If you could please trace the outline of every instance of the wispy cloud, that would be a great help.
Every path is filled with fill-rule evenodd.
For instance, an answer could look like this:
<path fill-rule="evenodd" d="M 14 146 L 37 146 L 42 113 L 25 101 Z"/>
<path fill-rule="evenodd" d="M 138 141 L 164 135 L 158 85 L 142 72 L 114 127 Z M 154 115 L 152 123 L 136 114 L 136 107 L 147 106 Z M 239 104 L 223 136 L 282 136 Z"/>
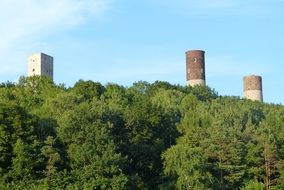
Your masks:
<path fill-rule="evenodd" d="M 21 57 L 23 52 L 24 47 L 31 46 L 34 44 L 38 44 L 37 40 L 41 37 L 50 35 L 59 31 L 63 31 L 70 28 L 77 26 L 83 23 L 91 16 L 91 18 L 98 17 L 108 9 L 111 0 L 20 0 L 22 1 L 14 0 L 0 0 L 0 32 L 1 36 L 0 51 L 0 67 L 5 69 L 0 69 L 0 74 L 5 74 L 21 70 L 23 66 L 26 67 L 26 65 L 19 65 L 19 61 L 17 57 Z M 16 58 L 15 55 L 15 51 L 18 51 Z M 25 58 L 22 62 L 26 60 Z"/>

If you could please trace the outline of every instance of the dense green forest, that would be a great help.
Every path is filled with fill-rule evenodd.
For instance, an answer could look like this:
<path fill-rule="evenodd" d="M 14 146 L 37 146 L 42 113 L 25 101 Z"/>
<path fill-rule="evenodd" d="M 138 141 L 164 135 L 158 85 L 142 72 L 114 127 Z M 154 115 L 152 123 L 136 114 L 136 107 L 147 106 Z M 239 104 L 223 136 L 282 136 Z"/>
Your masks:
<path fill-rule="evenodd" d="M 63 85 L 57 85 L 47 78 L 43 77 L 33 77 L 29 78 L 21 77 L 17 83 L 6 82 L 0 85 L 0 190 L 7 190 L 15 189 L 20 190 L 28 189 L 33 190 L 62 189 L 77 190 L 84 189 L 113 190 L 127 189 L 172 190 L 176 189 L 181 190 L 239 190 L 284 190 L 284 107 L 280 105 L 273 105 L 241 99 L 237 97 L 222 97 L 208 87 L 185 87 L 158 81 L 151 84 L 146 82 L 138 82 L 129 87 L 125 87 L 111 83 L 104 85 L 91 81 L 80 80 L 72 87 L 67 88 Z"/>

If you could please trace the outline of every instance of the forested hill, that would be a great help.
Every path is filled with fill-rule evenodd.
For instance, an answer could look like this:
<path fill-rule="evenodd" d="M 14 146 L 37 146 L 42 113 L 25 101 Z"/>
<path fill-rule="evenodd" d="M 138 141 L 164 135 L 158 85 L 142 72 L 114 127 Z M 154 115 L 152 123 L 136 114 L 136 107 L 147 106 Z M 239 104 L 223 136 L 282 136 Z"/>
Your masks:
<path fill-rule="evenodd" d="M 158 81 L 151 84 L 144 82 L 138 82 L 129 87 L 125 87 L 115 84 L 108 84 L 104 86 L 99 83 L 79 80 L 73 87 L 67 88 L 62 85 L 56 85 L 47 78 L 33 77 L 31 78 L 21 78 L 17 84 L 9 83 L 2 83 L 0 90 L 0 190 L 7 190 L 15 189 L 22 190 L 26 189 L 31 190 L 60 189 L 78 190 L 82 189 L 115 190 L 125 189 L 134 190 L 146 189 L 153 190 L 157 189 L 166 190 L 183 189 L 200 190 L 241 190 L 284 189 L 284 107 L 280 105 L 272 105 L 240 99 L 235 97 L 221 97 L 208 87 L 184 87 Z"/>

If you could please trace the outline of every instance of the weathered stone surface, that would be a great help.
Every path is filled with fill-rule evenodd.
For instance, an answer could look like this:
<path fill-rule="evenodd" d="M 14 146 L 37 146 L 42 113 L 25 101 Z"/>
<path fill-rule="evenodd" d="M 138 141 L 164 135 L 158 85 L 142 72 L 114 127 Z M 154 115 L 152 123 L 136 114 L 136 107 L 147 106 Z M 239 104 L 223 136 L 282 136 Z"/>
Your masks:
<path fill-rule="evenodd" d="M 28 58 L 28 76 L 32 76 L 36 75 L 43 76 L 47 76 L 51 78 L 53 81 L 53 57 L 50 56 L 43 53 L 37 53 L 30 55 Z"/>
<path fill-rule="evenodd" d="M 201 50 L 192 50 L 186 52 L 186 68 L 187 84 L 191 85 L 189 86 L 200 85 L 205 85 L 205 58 L 204 56 L 205 52 Z M 201 80 L 203 82 L 200 82 Z M 195 82 L 193 81 L 196 80 Z M 199 82 L 197 82 L 198 80 Z"/>
<path fill-rule="evenodd" d="M 262 80 L 261 76 L 251 75 L 250 76 L 246 76 L 243 78 L 244 82 L 244 98 L 252 100 L 263 101 L 262 83 Z"/>

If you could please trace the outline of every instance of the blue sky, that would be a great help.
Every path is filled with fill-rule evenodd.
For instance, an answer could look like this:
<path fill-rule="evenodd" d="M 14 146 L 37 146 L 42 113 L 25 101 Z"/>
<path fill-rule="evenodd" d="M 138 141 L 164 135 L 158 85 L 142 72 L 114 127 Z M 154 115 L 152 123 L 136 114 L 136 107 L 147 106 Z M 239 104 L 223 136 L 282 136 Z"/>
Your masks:
<path fill-rule="evenodd" d="M 242 76 L 254 74 L 263 76 L 264 101 L 271 103 L 284 103 L 283 75 L 284 63 L 282 57 L 284 50 L 284 27 L 283 23 L 284 13 L 284 0 L 153 0 L 12 0 L 0 0 L 0 32 L 1 36 L 0 51 L 0 81 L 17 81 L 20 75 L 27 75 L 27 58 L 29 54 L 36 52 L 44 52 L 54 57 L 55 72 L 54 77 L 56 83 L 64 83 L 68 86 L 71 86 L 80 79 L 98 81 L 102 83 L 113 82 L 129 87 L 135 81 L 144 80 L 150 82 L 157 80 L 163 80 L 175 84 L 185 85 L 185 50 L 201 49 L 206 51 L 206 74 L 207 84 L 222 95 L 242 96 L 243 86 Z"/>

